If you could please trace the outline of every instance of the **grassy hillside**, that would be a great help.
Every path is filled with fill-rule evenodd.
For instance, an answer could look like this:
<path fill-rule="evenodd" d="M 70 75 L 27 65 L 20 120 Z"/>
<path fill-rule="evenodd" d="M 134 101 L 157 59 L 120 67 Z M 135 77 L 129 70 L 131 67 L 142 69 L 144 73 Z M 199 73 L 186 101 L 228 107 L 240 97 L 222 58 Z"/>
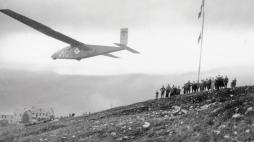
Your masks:
<path fill-rule="evenodd" d="M 254 141 L 254 86 L 247 86 L 245 87 L 239 87 L 233 90 L 231 89 L 224 89 L 216 91 L 204 92 L 193 94 L 176 96 L 168 99 L 152 100 L 115 108 L 92 114 L 88 116 L 82 116 L 74 118 L 70 118 L 56 122 L 52 122 L 33 126 L 18 128 L 14 126 L 2 129 L 0 132 L 0 141 L 16 141 L 20 140 L 25 141 L 109 141 L 135 141 L 139 142 L 144 141 L 148 141 L 152 142 L 157 141 L 184 141 L 188 142 L 193 141 L 198 141 L 202 142 L 211 141 Z"/>

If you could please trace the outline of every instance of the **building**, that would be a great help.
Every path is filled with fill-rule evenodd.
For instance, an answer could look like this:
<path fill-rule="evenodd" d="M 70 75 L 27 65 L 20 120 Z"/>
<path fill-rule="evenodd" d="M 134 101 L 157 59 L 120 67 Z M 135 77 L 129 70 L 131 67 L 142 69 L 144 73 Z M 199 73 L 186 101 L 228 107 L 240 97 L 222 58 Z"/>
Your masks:
<path fill-rule="evenodd" d="M 55 118 L 54 112 L 52 108 L 46 109 L 48 108 L 42 108 L 30 107 L 32 108 L 25 109 L 24 113 L 23 111 L 20 121 L 21 119 L 21 122 L 26 123 L 45 121 L 52 120 Z"/>
<path fill-rule="evenodd" d="M 15 120 L 13 115 L 0 115 L 0 121 L 5 121 L 9 123 L 10 124 L 16 123 L 15 122 Z"/>
<path fill-rule="evenodd" d="M 28 107 L 24 107 L 26 108 L 22 108 L 16 109 L 16 110 L 13 115 L 1 115 L 0 113 L 0 121 L 5 122 L 3 123 L 8 122 L 8 124 L 21 123 L 37 123 L 37 122 L 53 120 L 55 117 L 54 112 L 52 108 L 46 108 Z"/>

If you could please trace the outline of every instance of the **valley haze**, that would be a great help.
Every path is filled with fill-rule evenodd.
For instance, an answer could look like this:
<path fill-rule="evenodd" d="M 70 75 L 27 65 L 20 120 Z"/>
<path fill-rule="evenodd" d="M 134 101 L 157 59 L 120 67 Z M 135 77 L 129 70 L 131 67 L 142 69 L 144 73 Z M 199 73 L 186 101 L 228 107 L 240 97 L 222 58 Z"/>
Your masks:
<path fill-rule="evenodd" d="M 0 69 L 0 112 L 10 114 L 19 108 L 22 108 L 26 106 L 51 107 L 54 109 L 57 116 L 67 115 L 73 112 L 80 115 L 87 112 L 94 112 L 107 109 L 111 107 L 126 105 L 150 99 L 154 99 L 155 95 L 155 90 L 160 88 L 162 85 L 173 84 L 181 86 L 189 80 L 196 80 L 197 76 L 196 73 L 174 74 L 134 74 L 104 75 L 70 75 L 62 74 L 46 71 L 29 71 L 25 70 L 3 69 Z M 253 85 L 254 79 L 254 66 L 235 66 L 233 67 L 227 67 L 210 70 L 203 73 L 202 78 L 210 77 L 210 76 L 214 77 L 219 74 L 222 75 L 227 75 L 231 80 L 236 77 L 238 86 L 243 85 Z"/>

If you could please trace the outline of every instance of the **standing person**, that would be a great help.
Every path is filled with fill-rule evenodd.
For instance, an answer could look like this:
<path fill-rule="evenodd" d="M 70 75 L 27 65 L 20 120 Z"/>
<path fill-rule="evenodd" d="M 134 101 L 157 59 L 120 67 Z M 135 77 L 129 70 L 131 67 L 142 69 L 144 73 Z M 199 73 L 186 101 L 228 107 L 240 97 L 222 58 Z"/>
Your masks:
<path fill-rule="evenodd" d="M 228 79 L 227 75 L 224 79 L 224 87 L 227 88 L 228 83 Z"/>
<path fill-rule="evenodd" d="M 187 87 L 186 85 L 187 90 L 187 94 L 190 94 L 191 92 L 191 85 L 192 87 L 190 80 L 187 82 Z"/>
<path fill-rule="evenodd" d="M 183 87 L 182 86 L 183 92 L 183 94 L 187 94 L 187 84 L 185 83 Z"/>
<path fill-rule="evenodd" d="M 198 82 L 197 84 L 194 80 L 193 82 L 192 85 L 192 92 L 197 92 L 198 90 L 197 91 L 198 87 Z"/>
<path fill-rule="evenodd" d="M 155 97 L 157 101 L 159 96 L 159 91 L 157 89 L 156 92 L 155 94 L 157 95 Z"/>
<path fill-rule="evenodd" d="M 175 94 L 175 86 L 173 85 L 170 92 L 170 96 L 174 96 Z"/>
<path fill-rule="evenodd" d="M 170 97 L 169 96 L 169 92 L 170 94 L 171 88 L 169 84 L 168 85 L 166 89 L 166 98 Z"/>
<path fill-rule="evenodd" d="M 213 90 L 214 90 L 215 86 L 215 79 L 213 77 L 211 80 L 211 84 L 210 89 Z"/>
<path fill-rule="evenodd" d="M 181 94 L 181 90 L 180 86 L 178 86 L 177 91 L 177 95 L 180 95 Z"/>
<path fill-rule="evenodd" d="M 235 77 L 234 81 L 233 79 L 231 83 L 231 87 L 233 90 L 236 86 L 236 83 L 237 81 Z"/>
<path fill-rule="evenodd" d="M 221 78 L 220 75 L 218 75 L 215 80 L 215 89 L 218 90 L 220 89 L 220 83 L 221 85 L 220 81 L 221 83 L 220 78 Z"/>
<path fill-rule="evenodd" d="M 219 89 L 223 88 L 224 86 L 224 78 L 221 74 L 218 80 L 219 82 L 218 83 Z"/>
<path fill-rule="evenodd" d="M 206 81 L 205 80 L 201 80 L 200 87 L 199 85 L 200 91 L 205 91 L 206 89 Z"/>
<path fill-rule="evenodd" d="M 164 96 L 165 90 L 164 84 L 160 90 L 161 92 L 161 98 L 165 97 Z"/>
<path fill-rule="evenodd" d="M 211 88 L 212 79 L 210 78 L 209 77 L 207 84 L 207 90 L 209 91 Z"/>

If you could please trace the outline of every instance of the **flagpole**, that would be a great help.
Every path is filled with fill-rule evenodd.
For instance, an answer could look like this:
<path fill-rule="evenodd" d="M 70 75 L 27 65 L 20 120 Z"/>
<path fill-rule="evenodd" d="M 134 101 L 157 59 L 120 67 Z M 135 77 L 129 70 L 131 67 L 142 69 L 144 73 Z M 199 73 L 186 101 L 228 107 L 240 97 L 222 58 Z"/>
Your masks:
<path fill-rule="evenodd" d="M 200 76 L 201 68 L 202 58 L 203 44 L 204 33 L 204 29 L 205 15 L 205 0 L 203 0 L 203 4 L 202 15 L 202 24 L 201 37 L 200 52 L 199 59 L 198 74 L 198 84 L 200 81 Z"/>

